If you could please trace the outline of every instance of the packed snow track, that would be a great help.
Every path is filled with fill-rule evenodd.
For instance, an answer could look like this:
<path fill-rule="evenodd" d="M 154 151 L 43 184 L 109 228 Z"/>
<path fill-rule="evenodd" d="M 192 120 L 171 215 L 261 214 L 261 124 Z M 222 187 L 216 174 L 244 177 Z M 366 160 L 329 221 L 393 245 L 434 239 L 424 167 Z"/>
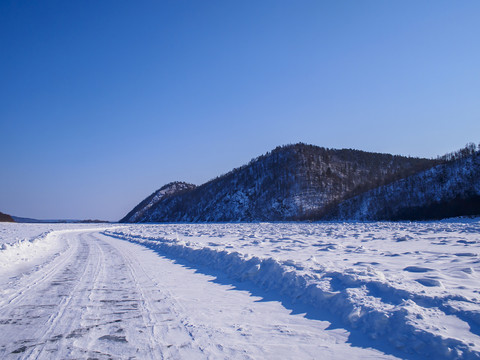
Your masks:
<path fill-rule="evenodd" d="M 3 245 L 0 252 L 0 359 L 220 359 L 225 358 L 256 359 L 271 358 L 309 359 L 320 358 L 336 359 L 395 358 L 390 354 L 366 346 L 358 347 L 348 342 L 349 333 L 344 329 L 331 327 L 329 322 L 309 318 L 301 314 L 294 314 L 278 301 L 268 301 L 249 292 L 219 281 L 213 276 L 178 263 L 144 246 L 106 235 L 98 227 L 93 229 L 64 229 L 42 234 L 38 241 L 19 242 L 10 247 Z M 24 250 L 32 247 L 38 251 Z"/>

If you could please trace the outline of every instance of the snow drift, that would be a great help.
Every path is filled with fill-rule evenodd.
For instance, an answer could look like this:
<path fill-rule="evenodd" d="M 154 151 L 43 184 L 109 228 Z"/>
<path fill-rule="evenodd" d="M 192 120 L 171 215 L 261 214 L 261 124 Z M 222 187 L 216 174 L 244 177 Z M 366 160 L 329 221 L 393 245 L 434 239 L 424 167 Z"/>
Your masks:
<path fill-rule="evenodd" d="M 210 231 L 200 225 L 188 227 L 179 225 L 126 228 L 106 231 L 105 234 L 144 245 L 172 258 L 184 259 L 194 265 L 209 267 L 222 272 L 237 281 L 250 281 L 267 290 L 273 291 L 316 308 L 327 309 L 340 318 L 347 327 L 359 329 L 374 339 L 381 339 L 404 351 L 434 358 L 451 359 L 480 359 L 480 339 L 474 329 L 480 328 L 480 300 L 475 289 L 479 267 L 477 234 L 480 226 L 475 222 L 466 236 L 452 242 L 445 253 L 430 258 L 430 266 L 420 266 L 411 252 L 397 253 L 408 242 L 409 247 L 423 249 L 435 246 L 428 235 L 431 227 L 441 234 L 450 232 L 450 239 L 454 239 L 465 230 L 459 226 L 432 224 L 420 225 L 398 224 L 351 224 L 301 225 L 275 224 L 211 225 Z M 442 256 L 455 260 L 450 270 L 453 278 L 434 276 L 443 260 Z M 368 246 L 362 233 L 369 235 L 376 234 L 387 239 L 373 239 L 372 243 L 386 247 L 382 256 L 374 246 Z M 463 276 L 465 285 L 470 284 L 465 291 L 455 289 L 453 284 L 458 283 L 458 276 Z M 379 261 L 387 262 L 393 273 L 380 269 Z M 291 237 L 299 231 L 315 242 L 302 241 L 300 236 Z M 347 255 L 352 266 L 342 266 L 338 264 Z M 345 234 L 356 235 L 360 240 L 345 239 Z M 278 256 L 271 256 L 278 247 L 284 251 Z M 320 230 L 324 233 L 322 237 L 312 236 Z M 441 240 L 436 247 L 445 247 Z M 398 266 L 400 275 L 395 272 Z"/>

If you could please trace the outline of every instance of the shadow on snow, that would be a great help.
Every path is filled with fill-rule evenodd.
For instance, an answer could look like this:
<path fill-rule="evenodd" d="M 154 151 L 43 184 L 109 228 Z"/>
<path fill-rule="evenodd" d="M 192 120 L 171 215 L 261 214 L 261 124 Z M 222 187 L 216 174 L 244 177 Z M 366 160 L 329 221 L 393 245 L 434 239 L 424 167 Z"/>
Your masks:
<path fill-rule="evenodd" d="M 325 330 L 344 329 L 349 332 L 348 343 L 355 347 L 375 349 L 382 352 L 387 355 L 391 355 L 402 359 L 413 360 L 420 360 L 425 358 L 417 354 L 408 353 L 395 348 L 386 341 L 382 341 L 382 338 L 372 339 L 360 331 L 348 326 L 343 322 L 337 316 L 326 309 L 320 309 L 299 301 L 295 302 L 288 297 L 274 290 L 266 290 L 249 280 L 240 281 L 234 280 L 224 273 L 218 270 L 215 270 L 203 265 L 195 264 L 190 261 L 172 256 L 147 243 L 141 244 L 137 242 L 119 238 L 139 245 L 141 245 L 153 251 L 160 256 L 186 268 L 193 270 L 197 273 L 215 278 L 208 281 L 218 284 L 231 287 L 230 291 L 247 291 L 251 296 L 260 298 L 255 302 L 279 302 L 285 308 L 290 311 L 292 315 L 302 315 L 311 320 L 326 321 L 331 324 Z M 118 238 L 120 237 L 112 236 Z"/>

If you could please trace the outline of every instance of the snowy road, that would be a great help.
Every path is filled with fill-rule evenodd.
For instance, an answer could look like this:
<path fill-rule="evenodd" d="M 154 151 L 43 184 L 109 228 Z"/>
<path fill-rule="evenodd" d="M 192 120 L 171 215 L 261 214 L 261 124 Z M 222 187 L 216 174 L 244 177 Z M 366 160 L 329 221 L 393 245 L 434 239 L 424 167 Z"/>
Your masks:
<path fill-rule="evenodd" d="M 143 246 L 101 234 L 100 229 L 54 232 L 57 247 L 54 252 L 25 261 L 22 266 L 9 269 L 6 263 L 0 277 L 0 359 L 67 359 L 80 358 L 151 359 L 176 358 L 180 359 L 211 358 L 297 359 L 394 358 L 374 349 L 353 346 L 347 342 L 349 333 L 343 329 L 329 329 L 330 323 L 305 317 L 301 314 L 293 314 L 278 301 L 267 301 L 219 280 L 170 260 Z"/>

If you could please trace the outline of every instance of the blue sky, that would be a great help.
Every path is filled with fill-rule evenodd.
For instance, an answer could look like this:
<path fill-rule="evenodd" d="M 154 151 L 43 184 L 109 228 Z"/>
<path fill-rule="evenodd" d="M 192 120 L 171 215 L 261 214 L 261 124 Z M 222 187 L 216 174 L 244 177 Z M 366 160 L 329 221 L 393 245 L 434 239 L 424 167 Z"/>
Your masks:
<path fill-rule="evenodd" d="M 2 155 L 0 183 L 0 211 L 20 216 L 43 218 L 99 218 L 116 221 L 149 194 L 169 181 L 180 180 L 200 184 L 280 145 L 299 141 L 334 148 L 355 148 L 370 151 L 430 157 L 457 149 L 469 141 L 480 142 L 480 46 L 480 1 L 207 1 L 4 1 L 0 2 L 0 148 Z"/>

